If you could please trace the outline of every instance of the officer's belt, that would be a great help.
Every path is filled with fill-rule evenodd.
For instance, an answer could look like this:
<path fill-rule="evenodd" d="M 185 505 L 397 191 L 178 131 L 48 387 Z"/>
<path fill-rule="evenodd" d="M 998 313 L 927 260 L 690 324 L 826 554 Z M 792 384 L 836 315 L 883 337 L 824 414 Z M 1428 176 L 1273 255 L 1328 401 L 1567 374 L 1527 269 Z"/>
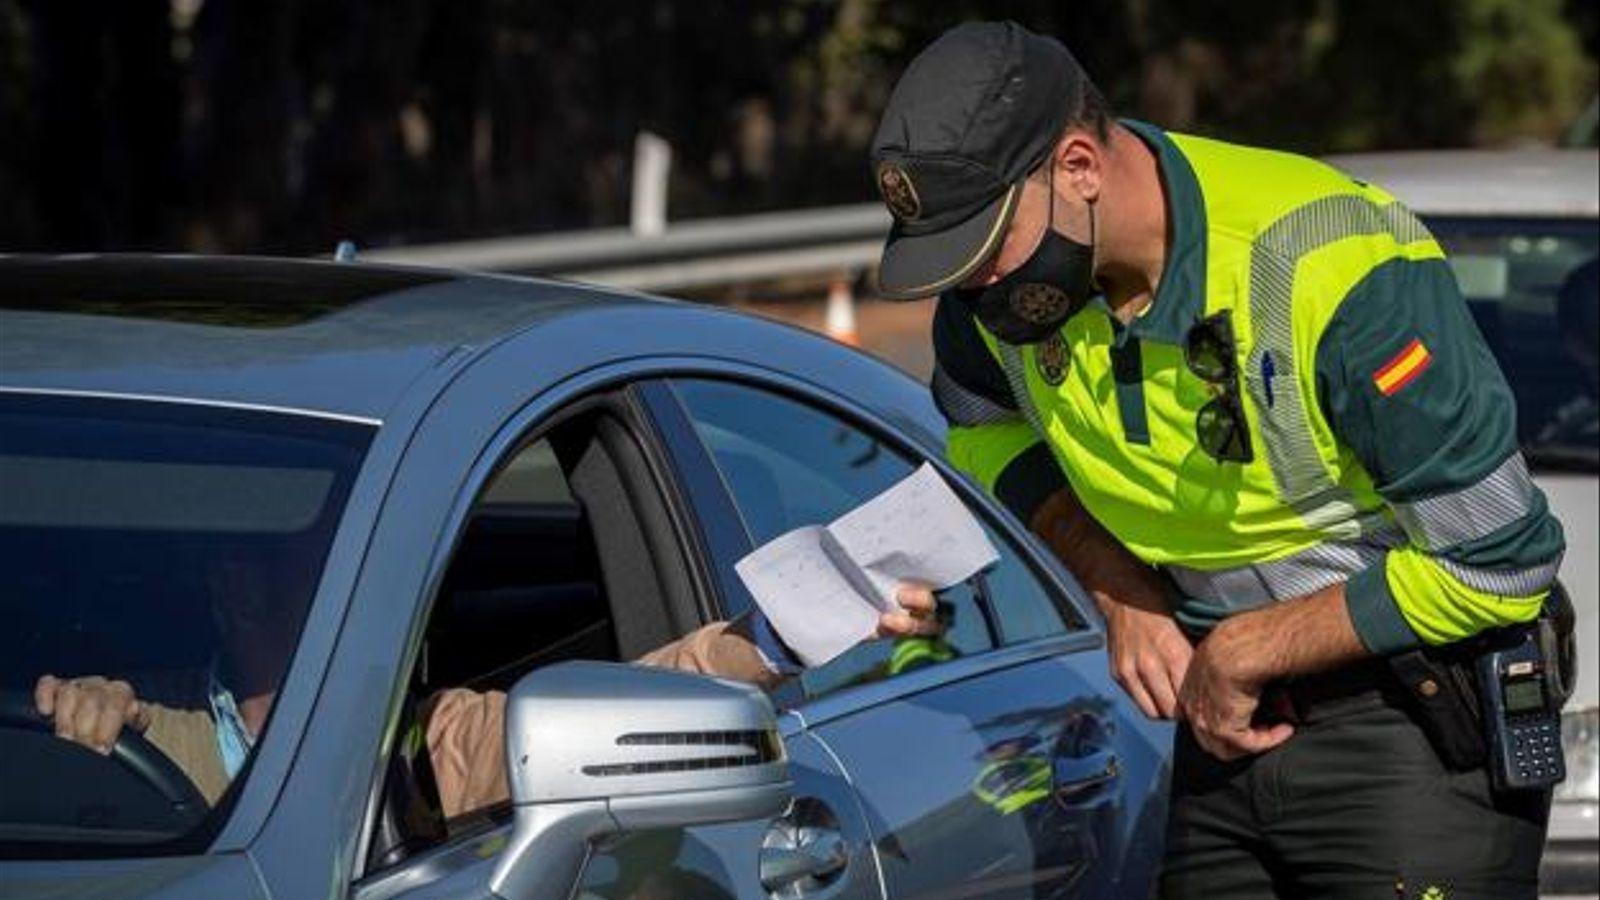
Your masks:
<path fill-rule="evenodd" d="M 1333 584 L 1342 583 L 1358 572 L 1380 562 L 1388 549 L 1406 543 L 1405 534 L 1396 527 L 1377 530 L 1360 541 L 1328 541 L 1283 558 L 1225 569 L 1208 570 L 1172 564 L 1162 567 L 1187 596 L 1204 602 L 1223 614 L 1231 614 L 1266 605 L 1271 602 L 1303 596 Z"/>

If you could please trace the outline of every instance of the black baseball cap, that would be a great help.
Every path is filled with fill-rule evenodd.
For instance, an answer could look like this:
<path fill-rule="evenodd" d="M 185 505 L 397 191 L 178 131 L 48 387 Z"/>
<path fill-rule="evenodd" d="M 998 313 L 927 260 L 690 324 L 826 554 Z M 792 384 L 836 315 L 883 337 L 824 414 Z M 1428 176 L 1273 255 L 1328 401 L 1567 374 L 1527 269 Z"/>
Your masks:
<path fill-rule="evenodd" d="M 998 249 L 1019 199 L 1024 180 L 1044 160 L 1085 95 L 1087 76 L 1068 50 L 1055 39 L 1036 34 L 1012 22 L 966 23 L 944 33 L 914 59 L 895 86 L 870 149 L 875 184 L 894 218 L 879 269 L 880 291 L 890 299 L 914 299 L 936 294 L 963 281 Z"/>

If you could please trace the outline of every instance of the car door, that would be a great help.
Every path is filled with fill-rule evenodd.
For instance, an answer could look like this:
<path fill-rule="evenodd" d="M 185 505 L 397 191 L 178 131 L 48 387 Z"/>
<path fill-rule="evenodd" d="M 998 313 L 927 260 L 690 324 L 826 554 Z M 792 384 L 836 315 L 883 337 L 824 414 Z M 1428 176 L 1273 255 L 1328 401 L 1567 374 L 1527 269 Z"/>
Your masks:
<path fill-rule="evenodd" d="M 416 662 L 404 677 L 408 698 L 386 725 L 392 735 L 421 735 L 414 713 L 448 690 L 503 691 L 526 670 L 566 659 L 628 660 L 702 621 L 695 609 L 716 609 L 715 582 L 695 575 L 704 538 L 651 429 L 644 424 L 629 376 L 647 374 L 617 366 L 607 387 L 532 409 L 508 423 L 485 446 L 480 461 L 459 489 L 458 506 L 467 511 L 438 542 L 449 550 L 428 582 L 438 585 L 421 630 Z M 840 838 L 833 844 L 785 845 L 763 821 L 632 832 L 593 848 L 573 895 L 586 900 L 763 900 L 807 879 L 833 900 L 882 900 L 865 818 L 841 768 L 824 746 L 791 715 L 781 725 L 796 797 Z M 388 900 L 393 897 L 480 896 L 510 833 L 509 804 L 499 801 L 448 817 L 441 808 L 435 771 L 413 741 L 397 741 L 375 770 L 387 773 L 373 795 L 364 869 L 353 893 L 357 900 Z M 778 880 L 773 876 L 808 869 L 815 875 Z"/>
<path fill-rule="evenodd" d="M 664 829 L 634 834 L 597 850 L 587 865 L 575 896 L 584 900 L 763 900 L 767 898 L 825 897 L 829 900 L 865 900 L 882 897 L 863 815 L 843 773 L 827 748 L 791 718 L 785 728 L 785 743 L 797 814 L 815 827 L 797 834 L 786 826 L 797 816 L 793 810 L 776 829 L 767 822 L 743 822 L 683 829 Z M 818 842 L 814 837 L 825 830 L 827 839 Z"/>
<path fill-rule="evenodd" d="M 1080 591 L 1018 524 L 946 469 L 1001 554 L 1000 563 L 970 581 L 939 594 L 948 629 L 941 641 L 869 642 L 798 678 L 798 690 L 781 698 L 846 771 L 864 809 L 889 897 L 1148 897 L 1159 858 L 1170 728 L 1145 721 L 1107 676 L 1102 636 Z M 694 497 L 700 520 L 733 536 L 711 546 L 729 614 L 742 613 L 751 601 L 731 569 L 738 556 L 794 527 L 828 521 L 905 477 L 929 455 L 842 397 L 785 386 L 685 377 L 653 392 L 650 408 L 680 469 L 716 471 L 719 485 L 701 484 Z M 826 833 L 799 808 L 773 827 Z"/>

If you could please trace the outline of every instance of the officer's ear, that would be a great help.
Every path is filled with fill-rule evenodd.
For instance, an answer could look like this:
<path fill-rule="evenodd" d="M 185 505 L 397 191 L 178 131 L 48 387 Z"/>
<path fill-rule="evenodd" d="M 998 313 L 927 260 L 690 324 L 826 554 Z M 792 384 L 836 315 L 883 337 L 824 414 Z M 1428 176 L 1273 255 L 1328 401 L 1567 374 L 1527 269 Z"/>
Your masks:
<path fill-rule="evenodd" d="M 1056 170 L 1056 188 L 1073 194 L 1086 202 L 1092 203 L 1098 200 L 1105 170 L 1106 147 L 1089 130 L 1071 127 L 1059 138 L 1053 153 Z"/>

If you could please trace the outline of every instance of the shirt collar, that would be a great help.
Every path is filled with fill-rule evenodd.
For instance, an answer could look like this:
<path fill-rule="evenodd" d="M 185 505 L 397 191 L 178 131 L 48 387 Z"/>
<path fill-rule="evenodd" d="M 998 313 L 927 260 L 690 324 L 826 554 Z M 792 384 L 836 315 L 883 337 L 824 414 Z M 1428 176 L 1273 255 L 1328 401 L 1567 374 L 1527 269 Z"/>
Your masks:
<path fill-rule="evenodd" d="M 1156 294 L 1148 310 L 1130 323 L 1125 332 L 1140 338 L 1173 345 L 1181 344 L 1187 332 L 1204 310 L 1205 264 L 1207 223 L 1204 204 L 1198 181 L 1190 164 L 1166 132 L 1150 124 L 1124 118 L 1121 123 L 1143 141 L 1155 154 L 1163 189 L 1169 237 L 1166 257 Z"/>

